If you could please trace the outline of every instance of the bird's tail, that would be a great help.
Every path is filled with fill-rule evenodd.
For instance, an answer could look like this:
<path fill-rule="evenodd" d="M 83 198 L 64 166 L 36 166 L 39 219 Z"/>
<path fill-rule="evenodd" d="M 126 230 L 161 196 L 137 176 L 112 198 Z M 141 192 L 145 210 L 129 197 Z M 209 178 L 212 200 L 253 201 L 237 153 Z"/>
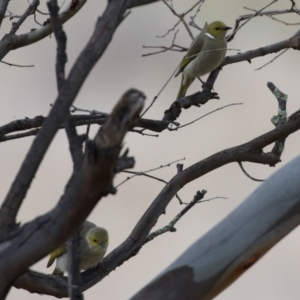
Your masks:
<path fill-rule="evenodd" d="M 191 84 L 194 80 L 196 78 L 184 77 L 184 75 L 182 75 L 182 78 L 180 87 L 176 100 L 178 100 L 186 95 L 187 90 Z"/>

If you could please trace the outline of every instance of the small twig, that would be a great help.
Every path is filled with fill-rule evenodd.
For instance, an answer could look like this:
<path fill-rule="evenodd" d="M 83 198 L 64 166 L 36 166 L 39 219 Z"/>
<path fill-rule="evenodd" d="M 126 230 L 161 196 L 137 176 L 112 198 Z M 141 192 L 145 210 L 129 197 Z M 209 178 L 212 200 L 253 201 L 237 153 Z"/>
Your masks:
<path fill-rule="evenodd" d="M 289 48 L 285 49 L 277 55 L 271 60 L 265 64 L 260 67 L 256 69 L 255 70 L 255 71 L 260 70 L 273 62 L 279 57 L 285 53 L 288 49 Z"/>
<path fill-rule="evenodd" d="M 291 26 L 294 25 L 299 25 L 300 23 L 291 23 L 285 22 L 274 17 L 273 14 L 277 14 L 275 15 L 282 14 L 291 13 L 295 12 L 296 13 L 300 13 L 300 9 L 299 11 L 293 10 L 295 11 L 287 10 L 284 10 L 280 11 L 271 11 L 263 12 L 257 15 L 258 16 L 266 16 L 272 19 L 285 25 Z M 246 9 L 252 11 L 256 12 L 258 11 L 247 7 L 243 7 Z M 247 15 L 243 16 L 241 18 L 247 17 Z"/>
<path fill-rule="evenodd" d="M 34 19 L 35 23 L 39 25 L 40 26 L 42 26 L 42 24 L 38 22 L 36 14 L 36 10 L 34 13 Z"/>
<path fill-rule="evenodd" d="M 227 107 L 238 105 L 242 105 L 244 103 L 232 103 L 227 105 L 226 105 L 216 109 L 190 122 L 183 125 L 181 125 L 175 128 L 169 128 L 168 126 L 168 130 L 173 131 L 175 131 L 182 128 L 192 124 L 205 117 L 215 112 L 223 109 Z"/>
<path fill-rule="evenodd" d="M 128 177 L 122 182 L 115 187 L 116 188 L 123 184 L 132 178 L 136 176 L 144 176 L 149 178 L 152 179 L 156 180 L 163 183 L 168 184 L 168 182 L 162 179 L 155 176 L 149 175 L 142 172 L 127 171 L 123 171 L 123 173 L 135 174 L 133 176 L 129 177 Z M 181 205 L 183 203 L 178 194 L 175 195 Z"/>
<path fill-rule="evenodd" d="M 72 106 L 71 112 L 73 113 L 77 111 L 82 112 L 86 112 L 92 115 L 107 116 L 108 116 L 108 113 L 106 113 L 95 110 L 82 109 L 77 107 L 73 105 Z"/>
<path fill-rule="evenodd" d="M 181 52 L 187 51 L 188 49 L 179 45 L 175 44 L 175 40 L 178 32 L 180 31 L 178 29 L 174 34 L 174 35 L 171 46 L 168 47 L 164 46 L 147 46 L 143 45 L 143 48 L 150 49 L 161 49 L 158 51 L 145 54 L 142 55 L 142 57 L 153 55 L 161 53 L 168 51 L 172 51 Z"/>
<path fill-rule="evenodd" d="M 185 15 L 193 9 L 201 0 L 200 0 L 190 9 L 185 13 L 179 14 L 174 10 L 172 6 L 168 4 L 166 0 L 162 0 L 165 5 L 169 8 L 174 15 L 178 17 L 183 24 L 192 40 L 194 40 L 194 37 L 188 25 L 184 19 Z"/>
<path fill-rule="evenodd" d="M 155 37 L 159 38 L 163 38 L 167 36 L 170 32 L 175 30 L 178 25 L 182 22 L 182 18 L 185 16 L 195 8 L 199 3 L 203 1 L 204 3 L 204 0 L 200 0 L 194 4 L 191 8 L 184 13 L 180 14 L 180 15 L 176 13 L 171 2 L 170 7 L 169 7 L 173 13 L 173 15 L 175 11 L 175 14 L 179 19 L 172 28 L 168 30 L 165 34 L 158 36 Z M 198 13 L 197 11 L 196 14 Z M 191 25 L 190 23 L 189 25 Z"/>
<path fill-rule="evenodd" d="M 270 10 L 263 12 L 258 13 L 256 16 L 270 16 L 286 14 L 291 13 L 297 13 L 297 15 L 300 11 L 299 9 L 294 10 L 286 9 L 284 10 Z M 240 16 L 239 20 L 245 20 L 251 17 L 253 15 L 251 14 L 246 14 L 248 15 L 244 15 Z M 244 6 L 244 9 L 249 10 L 255 12 L 257 12 L 257 10 L 247 7 Z"/>
<path fill-rule="evenodd" d="M 40 3 L 39 0 L 34 0 L 29 6 L 24 13 L 19 19 L 17 22 L 13 23 L 12 29 L 11 30 L 9 34 L 14 35 L 19 28 L 22 24 L 27 18 L 29 15 L 33 14 L 36 9 Z"/>
<path fill-rule="evenodd" d="M 126 171 L 123 172 L 126 173 L 135 174 L 131 176 L 126 178 L 126 179 L 117 185 L 116 188 L 118 187 L 127 181 L 133 178 L 134 177 L 139 176 L 143 176 L 148 173 L 164 168 L 168 167 L 177 162 L 185 160 L 185 158 L 181 158 L 183 159 L 179 159 L 164 165 L 162 165 L 158 167 L 144 171 L 140 172 Z"/>
<path fill-rule="evenodd" d="M 190 17 L 190 20 L 189 25 L 197 29 L 202 30 L 200 27 L 198 27 L 194 21 L 198 13 L 200 12 L 202 4 L 206 1 L 205 0 L 201 0 L 197 9 L 194 15 Z"/>
<path fill-rule="evenodd" d="M 159 51 L 151 52 L 144 54 L 142 54 L 142 57 L 144 57 L 158 54 L 163 53 L 167 51 L 182 52 L 184 52 L 188 50 L 188 48 L 176 44 L 172 44 L 172 45 L 168 47 L 164 46 L 149 46 L 143 45 L 143 48 L 148 49 L 160 49 Z"/>
<path fill-rule="evenodd" d="M 175 217 L 170 223 L 162 228 L 159 229 L 152 233 L 147 236 L 143 244 L 144 245 L 152 240 L 158 236 L 159 236 L 167 232 L 175 232 L 176 230 L 175 225 L 185 213 L 187 213 L 195 204 L 200 203 L 204 196 L 207 192 L 206 190 L 202 190 L 201 192 L 199 191 L 198 190 L 192 201 L 178 214 Z"/>
<path fill-rule="evenodd" d="M 265 181 L 266 180 L 258 179 L 257 179 L 248 174 L 244 168 L 242 164 L 242 162 L 238 162 L 239 165 L 244 174 L 249 178 L 254 181 L 261 182 Z"/>
<path fill-rule="evenodd" d="M 295 4 L 294 0 L 289 0 L 292 2 L 292 6 L 291 6 L 290 10 L 294 10 L 295 5 L 296 7 L 296 2 Z"/>
<path fill-rule="evenodd" d="M 144 116 L 153 105 L 158 98 L 159 96 L 170 81 L 173 77 L 177 71 L 178 67 L 176 67 L 176 68 L 172 74 L 163 86 L 156 96 L 155 96 L 150 104 L 141 115 L 141 119 Z"/>
<path fill-rule="evenodd" d="M 22 65 L 14 64 L 3 61 L 0 62 L 2 63 L 10 66 L 21 67 L 19 68 L 28 67 L 33 67 L 36 65 Z"/>
<path fill-rule="evenodd" d="M 217 199 L 229 199 L 226 197 L 212 197 L 214 198 L 210 198 L 205 200 L 198 201 L 197 205 L 199 203 L 201 203 L 207 202 Z M 190 203 L 186 202 L 182 202 L 181 204 L 189 205 L 188 204 Z"/>
<path fill-rule="evenodd" d="M 133 129 L 129 130 L 134 133 L 137 133 L 142 135 L 143 136 L 155 137 L 159 137 L 159 135 L 157 134 L 150 134 L 144 133 L 144 129 L 139 130 Z"/>
<path fill-rule="evenodd" d="M 159 38 L 163 38 L 167 36 L 170 32 L 175 30 L 175 28 L 179 25 L 181 21 L 179 19 L 176 24 L 175 22 L 175 25 L 164 34 L 159 36 L 159 35 L 155 37 Z M 178 29 L 177 32 L 179 31 Z"/>
<path fill-rule="evenodd" d="M 256 16 L 268 7 L 272 5 L 273 4 L 279 0 L 273 0 L 272 2 L 267 5 L 250 16 L 244 23 L 239 26 L 241 19 L 237 19 L 236 21 L 236 25 L 234 30 L 227 38 L 227 40 L 228 42 L 232 40 L 237 32 L 239 30 L 245 25 L 253 18 Z"/>

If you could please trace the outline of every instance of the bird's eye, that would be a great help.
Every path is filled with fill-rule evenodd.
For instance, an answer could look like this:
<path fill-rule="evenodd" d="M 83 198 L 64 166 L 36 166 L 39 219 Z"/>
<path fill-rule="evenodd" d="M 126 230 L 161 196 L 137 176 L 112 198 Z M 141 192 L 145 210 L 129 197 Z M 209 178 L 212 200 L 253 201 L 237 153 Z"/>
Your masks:
<path fill-rule="evenodd" d="M 217 30 L 220 30 L 220 28 L 218 27 L 214 28 Z"/>
<path fill-rule="evenodd" d="M 94 239 L 93 241 L 96 243 L 97 241 Z"/>

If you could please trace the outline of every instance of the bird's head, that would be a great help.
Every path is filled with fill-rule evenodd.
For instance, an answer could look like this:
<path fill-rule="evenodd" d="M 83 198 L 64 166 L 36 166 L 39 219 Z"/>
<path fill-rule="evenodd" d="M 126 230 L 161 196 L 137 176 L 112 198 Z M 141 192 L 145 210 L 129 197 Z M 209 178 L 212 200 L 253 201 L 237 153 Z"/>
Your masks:
<path fill-rule="evenodd" d="M 208 24 L 205 30 L 207 35 L 212 38 L 219 39 L 224 39 L 227 31 L 228 30 L 232 28 L 227 26 L 222 22 L 220 21 L 215 21 L 209 24 Z"/>
<path fill-rule="evenodd" d="M 109 239 L 107 230 L 103 228 L 99 227 L 92 227 L 88 232 L 86 236 L 86 238 L 91 249 L 102 251 L 106 251 L 106 250 L 108 246 Z"/>

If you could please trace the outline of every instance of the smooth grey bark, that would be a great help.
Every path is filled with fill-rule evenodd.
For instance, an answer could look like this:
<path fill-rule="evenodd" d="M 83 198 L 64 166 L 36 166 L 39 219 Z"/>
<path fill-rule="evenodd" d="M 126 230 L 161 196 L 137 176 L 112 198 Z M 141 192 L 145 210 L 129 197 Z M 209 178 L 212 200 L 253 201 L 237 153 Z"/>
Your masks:
<path fill-rule="evenodd" d="M 299 183 L 300 173 L 300 155 L 274 174 L 245 200 L 244 202 L 204 236 L 198 240 L 154 280 L 137 293 L 131 300 L 163 300 L 199 299 L 203 300 L 212 299 L 227 287 L 255 263 L 270 249 L 300 223 L 300 187 Z"/>

